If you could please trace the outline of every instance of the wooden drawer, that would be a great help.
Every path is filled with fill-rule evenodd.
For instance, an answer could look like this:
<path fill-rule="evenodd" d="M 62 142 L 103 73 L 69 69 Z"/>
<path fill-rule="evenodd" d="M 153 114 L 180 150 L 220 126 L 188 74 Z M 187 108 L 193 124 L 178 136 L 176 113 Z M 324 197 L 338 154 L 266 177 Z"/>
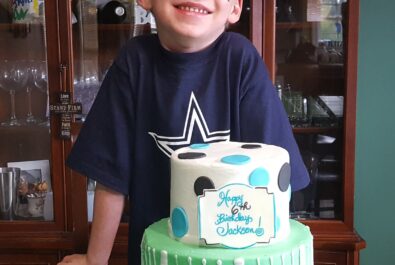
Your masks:
<path fill-rule="evenodd" d="M 317 265 L 346 265 L 347 263 L 347 252 L 335 251 L 329 251 L 315 250 L 314 253 L 314 264 Z"/>

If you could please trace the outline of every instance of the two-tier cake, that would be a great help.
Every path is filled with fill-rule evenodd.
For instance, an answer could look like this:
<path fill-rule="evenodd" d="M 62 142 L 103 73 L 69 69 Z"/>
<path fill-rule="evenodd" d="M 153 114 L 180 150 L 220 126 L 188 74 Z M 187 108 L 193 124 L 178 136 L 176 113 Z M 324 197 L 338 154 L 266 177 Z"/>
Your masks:
<path fill-rule="evenodd" d="M 141 245 L 141 259 L 143 265 L 226 265 L 279 264 L 284 265 L 313 264 L 313 239 L 308 227 L 296 221 L 289 219 L 289 204 L 291 193 L 290 180 L 291 176 L 288 151 L 276 146 L 257 143 L 220 142 L 208 144 L 196 144 L 175 151 L 171 158 L 171 204 L 170 217 L 153 224 L 145 231 Z"/>

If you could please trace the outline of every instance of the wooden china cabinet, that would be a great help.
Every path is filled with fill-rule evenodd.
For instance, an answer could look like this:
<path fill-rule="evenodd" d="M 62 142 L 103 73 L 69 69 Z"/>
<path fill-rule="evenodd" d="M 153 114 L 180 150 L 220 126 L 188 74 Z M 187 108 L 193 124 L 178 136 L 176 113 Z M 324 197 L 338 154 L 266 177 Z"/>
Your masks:
<path fill-rule="evenodd" d="M 2 178 L 12 180 L 7 185 L 1 182 L 0 249 L 0 264 L 55 264 L 66 254 L 85 251 L 88 243 L 92 210 L 94 183 L 68 169 L 64 163 L 107 70 L 122 44 L 132 36 L 156 32 L 154 19 L 137 6 L 133 0 L 120 0 L 121 11 L 118 17 L 106 16 L 109 0 L 98 1 L 86 0 L 40 0 L 18 1 L 0 0 L 0 163 Z M 314 264 L 359 264 L 359 251 L 366 246 L 354 229 L 354 176 L 357 55 L 359 0 L 244 0 L 244 9 L 240 22 L 228 29 L 241 33 L 250 39 L 264 59 L 279 95 L 286 109 L 311 179 L 310 185 L 302 191 L 294 192 L 290 204 L 291 216 L 310 226 L 314 236 Z M 128 214 L 126 209 L 116 239 L 110 264 L 126 264 L 127 250 L 127 226 Z"/>

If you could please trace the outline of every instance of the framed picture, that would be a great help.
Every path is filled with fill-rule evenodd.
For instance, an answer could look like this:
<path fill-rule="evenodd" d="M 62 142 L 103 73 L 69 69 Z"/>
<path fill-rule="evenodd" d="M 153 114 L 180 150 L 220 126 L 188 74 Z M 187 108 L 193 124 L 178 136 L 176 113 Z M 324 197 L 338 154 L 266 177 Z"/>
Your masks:
<path fill-rule="evenodd" d="M 14 211 L 14 215 L 16 219 L 27 220 L 34 218 L 45 219 L 43 220 L 53 221 L 53 197 L 51 185 L 50 169 L 49 160 L 37 160 L 33 161 L 8 162 L 6 166 L 20 168 L 20 174 L 18 186 L 18 193 L 17 202 Z M 44 197 L 43 198 L 41 193 L 36 193 L 37 183 L 41 183 L 45 181 L 47 185 Z"/>
<path fill-rule="evenodd" d="M 40 181 L 44 181 L 47 183 L 49 192 L 52 191 L 51 186 L 51 182 L 50 169 L 49 160 L 36 160 L 34 161 L 28 161 L 12 162 L 8 162 L 7 165 L 9 167 L 15 167 L 20 168 L 21 172 L 21 177 L 24 176 L 28 182 L 32 183 L 36 183 Z"/>

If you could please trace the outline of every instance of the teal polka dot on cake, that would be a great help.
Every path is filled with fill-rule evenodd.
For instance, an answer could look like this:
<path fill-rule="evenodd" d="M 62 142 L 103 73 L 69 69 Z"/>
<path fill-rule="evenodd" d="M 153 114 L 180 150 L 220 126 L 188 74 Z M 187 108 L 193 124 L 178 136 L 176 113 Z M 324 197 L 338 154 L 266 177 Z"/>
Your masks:
<path fill-rule="evenodd" d="M 258 187 L 264 187 L 268 186 L 269 182 L 269 174 L 266 169 L 265 169 L 261 167 L 259 168 L 255 168 L 257 169 L 253 170 L 249 177 L 249 183 L 251 186 Z"/>
<path fill-rule="evenodd" d="M 281 221 L 280 222 L 280 217 L 278 216 L 276 216 L 275 221 L 275 225 L 276 231 L 277 233 L 280 229 Z"/>
<path fill-rule="evenodd" d="M 188 226 L 188 218 L 186 213 L 184 209 L 179 207 L 173 209 L 171 216 L 171 220 L 172 230 L 174 235 L 179 238 L 183 237 L 188 231 L 189 227 Z"/>
<path fill-rule="evenodd" d="M 190 145 L 190 148 L 193 149 L 206 149 L 211 145 L 207 143 L 197 143 L 195 144 Z"/>
<path fill-rule="evenodd" d="M 249 156 L 243 155 L 230 155 L 222 158 L 221 161 L 222 162 L 226 164 L 237 165 L 243 165 L 249 163 L 251 159 Z"/>

